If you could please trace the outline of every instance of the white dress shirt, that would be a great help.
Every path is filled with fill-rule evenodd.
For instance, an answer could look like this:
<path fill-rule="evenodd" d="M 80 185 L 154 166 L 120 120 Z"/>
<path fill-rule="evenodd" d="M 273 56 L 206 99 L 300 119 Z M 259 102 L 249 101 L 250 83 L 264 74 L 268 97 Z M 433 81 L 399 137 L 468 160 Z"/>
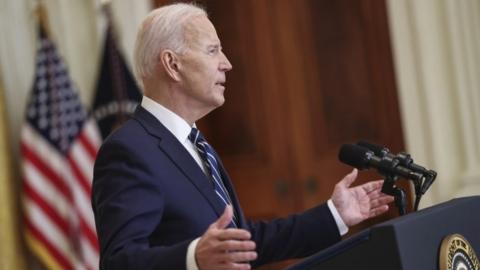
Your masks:
<path fill-rule="evenodd" d="M 186 149 L 205 173 L 206 171 L 203 161 L 192 142 L 188 138 L 192 128 L 196 125 L 190 126 L 184 119 L 153 100 L 145 96 L 143 96 L 141 104 L 142 107 L 153 115 L 154 115 L 156 119 L 170 131 L 174 136 Z M 195 250 L 200 238 L 197 238 L 190 243 L 187 251 L 186 262 L 187 270 L 199 270 L 198 266 L 195 259 Z M 336 208 L 330 199 L 327 204 L 334 218 L 340 233 L 342 236 L 348 232 L 348 228 L 340 216 Z"/>

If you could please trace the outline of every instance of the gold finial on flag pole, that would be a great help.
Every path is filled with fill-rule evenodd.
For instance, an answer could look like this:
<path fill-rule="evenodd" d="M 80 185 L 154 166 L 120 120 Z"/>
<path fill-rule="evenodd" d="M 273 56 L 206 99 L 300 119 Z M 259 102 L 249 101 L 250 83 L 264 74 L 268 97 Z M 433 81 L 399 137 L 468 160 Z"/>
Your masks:
<path fill-rule="evenodd" d="M 100 1 L 102 10 L 107 22 L 107 31 L 110 31 L 112 35 L 113 38 L 116 39 L 117 35 L 114 25 L 114 21 L 112 8 L 112 4 L 113 4 L 111 0 L 98 0 Z"/>
<path fill-rule="evenodd" d="M 45 32 L 47 36 L 52 36 L 50 35 L 51 33 L 48 19 L 47 8 L 46 10 L 45 4 L 43 0 L 37 0 L 36 13 L 39 25 Z"/>

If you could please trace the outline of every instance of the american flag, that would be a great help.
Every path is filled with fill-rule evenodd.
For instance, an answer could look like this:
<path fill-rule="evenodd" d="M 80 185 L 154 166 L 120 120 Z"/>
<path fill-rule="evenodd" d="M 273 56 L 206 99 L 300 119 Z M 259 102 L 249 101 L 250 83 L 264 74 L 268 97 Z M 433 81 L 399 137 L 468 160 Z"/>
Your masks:
<path fill-rule="evenodd" d="M 40 29 L 36 63 L 36 70 L 33 88 L 26 110 L 26 121 L 22 128 L 21 141 L 23 179 L 23 192 L 25 235 L 29 247 L 49 269 L 98 269 L 99 248 L 96 236 L 94 219 L 91 207 L 91 184 L 93 176 L 93 165 L 97 150 L 102 140 L 95 122 L 87 113 L 80 101 L 65 65 L 52 42 L 47 36 L 44 31 Z"/>

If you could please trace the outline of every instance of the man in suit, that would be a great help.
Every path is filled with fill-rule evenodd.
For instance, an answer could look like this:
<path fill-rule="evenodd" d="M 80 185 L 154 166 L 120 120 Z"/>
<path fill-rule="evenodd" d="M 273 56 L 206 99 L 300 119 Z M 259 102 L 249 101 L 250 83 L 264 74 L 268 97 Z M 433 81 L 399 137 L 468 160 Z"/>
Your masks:
<path fill-rule="evenodd" d="M 356 169 L 337 184 L 329 201 L 305 212 L 269 222 L 250 222 L 245 219 L 233 187 L 218 155 L 196 128 L 195 122 L 224 103 L 225 75 L 233 67 L 222 51 L 216 31 L 203 9 L 190 4 L 174 4 L 152 11 L 143 22 L 138 33 L 135 50 L 135 72 L 144 89 L 144 98 L 132 118 L 105 141 L 98 154 L 95 166 L 92 201 L 101 249 L 100 269 L 202 269 L 246 269 L 278 260 L 307 256 L 338 241 L 350 226 L 387 211 L 392 198 L 379 192 L 383 181 L 375 181 L 356 187 L 350 187 L 357 175 Z"/>

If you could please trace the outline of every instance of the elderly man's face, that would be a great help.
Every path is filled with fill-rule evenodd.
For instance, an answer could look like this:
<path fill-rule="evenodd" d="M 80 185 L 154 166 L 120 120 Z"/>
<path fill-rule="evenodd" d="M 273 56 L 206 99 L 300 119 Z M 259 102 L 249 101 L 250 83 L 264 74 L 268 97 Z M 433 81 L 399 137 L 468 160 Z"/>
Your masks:
<path fill-rule="evenodd" d="M 225 101 L 223 93 L 225 89 L 224 85 L 226 80 L 226 72 L 232 69 L 232 66 L 222 51 L 221 44 L 214 27 L 207 17 L 203 16 L 199 16 L 191 20 L 186 29 L 186 38 L 189 48 L 185 53 L 181 55 L 181 72 L 182 82 L 187 95 L 191 100 L 191 105 L 209 109 L 213 109 L 222 105 Z"/>

